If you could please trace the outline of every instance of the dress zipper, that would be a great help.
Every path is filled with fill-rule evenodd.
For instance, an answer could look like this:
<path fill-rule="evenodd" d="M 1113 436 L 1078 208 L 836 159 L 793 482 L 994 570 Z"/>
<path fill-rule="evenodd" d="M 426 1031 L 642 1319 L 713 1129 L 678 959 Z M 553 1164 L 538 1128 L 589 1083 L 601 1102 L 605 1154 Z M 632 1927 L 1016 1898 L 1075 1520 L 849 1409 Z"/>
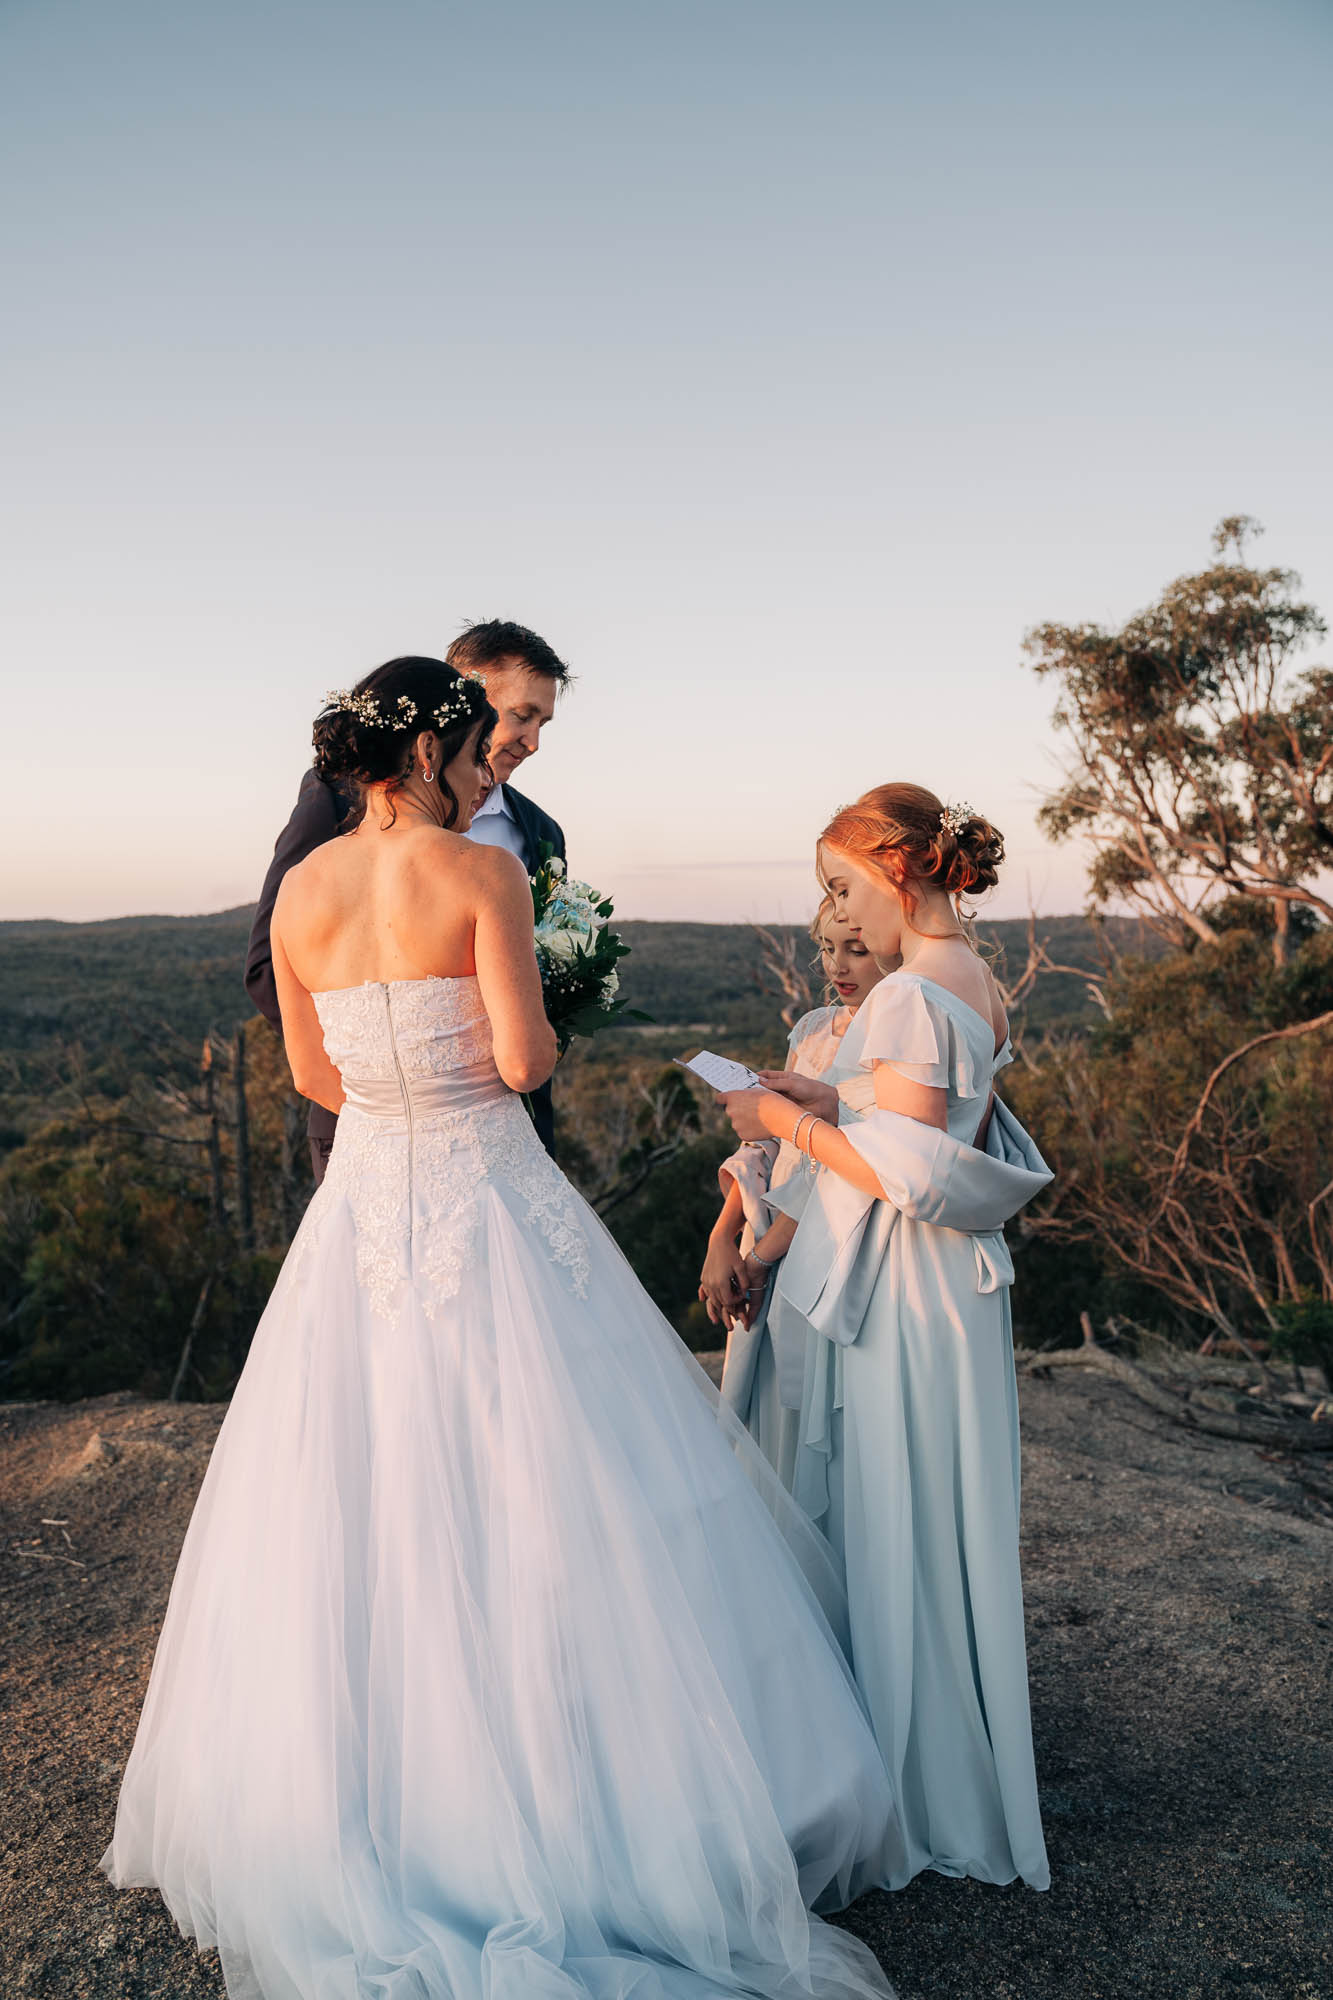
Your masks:
<path fill-rule="evenodd" d="M 404 1105 L 407 1134 L 408 1166 L 407 1177 L 407 1196 L 409 1212 L 409 1251 L 414 1238 L 415 1216 L 414 1184 L 415 1146 L 412 1100 L 407 1086 L 398 1051 L 392 1011 L 390 987 L 386 982 L 383 986 L 390 1051 Z"/>

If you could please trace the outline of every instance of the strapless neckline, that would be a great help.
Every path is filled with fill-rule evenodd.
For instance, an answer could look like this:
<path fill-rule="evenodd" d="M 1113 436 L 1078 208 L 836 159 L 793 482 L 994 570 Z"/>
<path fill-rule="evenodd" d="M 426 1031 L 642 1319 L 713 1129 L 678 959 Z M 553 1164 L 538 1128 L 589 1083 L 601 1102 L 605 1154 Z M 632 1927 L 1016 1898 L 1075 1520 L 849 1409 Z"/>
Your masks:
<path fill-rule="evenodd" d="M 368 979 L 348 986 L 326 989 L 311 989 L 311 999 L 318 999 L 346 993 L 359 992 L 369 988 L 387 989 L 400 986 L 423 986 L 433 984 L 447 985 L 477 983 L 476 973 L 469 975 L 423 975 L 418 977 L 387 980 Z"/>

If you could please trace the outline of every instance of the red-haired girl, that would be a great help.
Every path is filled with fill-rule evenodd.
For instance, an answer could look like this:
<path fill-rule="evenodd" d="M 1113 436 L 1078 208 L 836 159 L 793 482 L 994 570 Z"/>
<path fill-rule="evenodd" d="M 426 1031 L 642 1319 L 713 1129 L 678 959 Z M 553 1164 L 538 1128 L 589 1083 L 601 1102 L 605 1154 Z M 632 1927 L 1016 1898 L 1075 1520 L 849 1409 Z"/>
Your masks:
<path fill-rule="evenodd" d="M 725 1100 L 740 1137 L 774 1137 L 796 1145 L 811 1161 L 803 1197 L 782 1189 L 778 1203 L 802 1218 L 776 1282 L 779 1296 L 805 1313 L 818 1337 L 809 1341 L 795 1491 L 845 1558 L 855 1671 L 896 1789 L 906 1840 L 888 1883 L 896 1888 L 922 1869 L 1048 1887 L 1031 1741 L 1019 1559 L 1019 1438 L 1008 1292 L 1014 1271 L 994 1216 L 959 1192 L 989 1175 L 1013 1179 L 1007 1214 L 1050 1179 L 1030 1141 L 992 1094 L 994 1074 L 1011 1059 L 1005 1013 L 992 976 L 968 937 L 963 899 L 995 883 L 1003 840 L 982 815 L 907 783 L 877 787 L 831 818 L 818 844 L 819 873 L 838 915 L 876 958 L 902 961 L 870 994 L 822 1081 L 766 1072 L 764 1090 L 733 1093 Z M 847 1110 L 848 1083 L 871 1081 L 874 1101 L 863 1114 Z"/>

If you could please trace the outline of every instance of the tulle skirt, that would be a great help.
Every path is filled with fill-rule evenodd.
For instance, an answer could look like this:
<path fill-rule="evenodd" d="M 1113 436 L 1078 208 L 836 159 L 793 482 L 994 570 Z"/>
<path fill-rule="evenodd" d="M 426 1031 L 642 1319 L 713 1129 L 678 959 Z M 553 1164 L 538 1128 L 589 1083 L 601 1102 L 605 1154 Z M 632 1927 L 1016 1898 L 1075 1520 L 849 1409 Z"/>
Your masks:
<path fill-rule="evenodd" d="M 476 1193 L 481 1215 L 457 1292 L 442 1313 L 416 1281 L 400 1285 L 392 1317 L 371 1309 L 351 1205 L 326 1186 L 302 1229 L 318 1228 L 318 1255 L 293 1254 L 278 1281 L 214 1452 L 181 1556 L 104 1868 L 117 1886 L 156 1885 L 184 1933 L 219 1951 L 232 2000 L 702 2000 L 713 1994 L 883 1996 L 889 1988 L 866 1948 L 808 1913 L 838 1907 L 891 1872 L 898 1839 L 887 1777 L 831 1624 L 842 1616 L 826 1553 L 650 1302 L 600 1222 L 580 1204 L 589 1247 L 586 1296 L 579 1297 L 512 1188 L 497 1178 Z"/>

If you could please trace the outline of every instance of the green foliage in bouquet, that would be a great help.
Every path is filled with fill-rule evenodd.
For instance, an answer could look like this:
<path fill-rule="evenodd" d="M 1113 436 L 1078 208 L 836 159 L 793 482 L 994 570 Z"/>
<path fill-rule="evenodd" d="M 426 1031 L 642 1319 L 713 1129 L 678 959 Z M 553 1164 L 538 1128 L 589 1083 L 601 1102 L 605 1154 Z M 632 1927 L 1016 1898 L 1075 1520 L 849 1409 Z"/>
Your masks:
<path fill-rule="evenodd" d="M 629 954 L 630 947 L 609 924 L 614 904 L 587 884 L 568 877 L 550 842 L 542 844 L 540 865 L 532 878 L 535 941 L 547 1016 L 555 1030 L 562 1056 L 577 1036 L 590 1037 L 621 1019 L 643 1021 L 652 1018 L 617 997 L 619 985 L 618 961 Z"/>

